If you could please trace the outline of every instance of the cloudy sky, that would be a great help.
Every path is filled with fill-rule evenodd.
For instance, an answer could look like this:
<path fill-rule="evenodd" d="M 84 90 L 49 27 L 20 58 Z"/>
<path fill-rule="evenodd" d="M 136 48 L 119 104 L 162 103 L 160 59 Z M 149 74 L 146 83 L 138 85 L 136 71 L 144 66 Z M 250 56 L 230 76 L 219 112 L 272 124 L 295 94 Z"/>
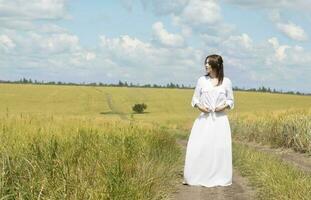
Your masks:
<path fill-rule="evenodd" d="M 234 86 L 249 88 L 263 86 L 279 89 L 306 92 L 311 92 L 311 3 L 307 0 L 282 0 L 278 1 L 266 0 L 150 0 L 116 0 L 106 1 L 94 0 L 90 1 L 80 0 L 0 0 L 0 80 L 18 80 L 23 77 L 47 81 L 90 82 L 116 83 L 120 80 L 142 84 L 165 84 L 170 82 L 194 86 L 198 77 L 204 74 L 203 60 L 207 55 L 216 53 L 222 55 L 224 60 L 225 75 L 231 79 Z"/>

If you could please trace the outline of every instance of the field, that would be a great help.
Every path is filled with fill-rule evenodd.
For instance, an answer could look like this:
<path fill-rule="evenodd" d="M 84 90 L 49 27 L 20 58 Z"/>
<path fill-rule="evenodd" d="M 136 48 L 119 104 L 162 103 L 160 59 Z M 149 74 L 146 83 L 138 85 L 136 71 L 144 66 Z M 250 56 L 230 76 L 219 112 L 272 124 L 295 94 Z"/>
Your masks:
<path fill-rule="evenodd" d="M 103 119 L 121 119 L 127 119 L 131 118 L 132 109 L 130 108 L 136 103 L 146 103 L 148 107 L 144 115 L 134 114 L 133 119 L 153 123 L 158 122 L 159 124 L 171 127 L 175 127 L 187 130 L 192 126 L 193 119 L 198 115 L 197 110 L 193 109 L 190 105 L 191 98 L 193 94 L 193 89 L 169 89 L 147 88 L 105 87 L 71 86 L 39 85 L 0 84 L 1 97 L 0 100 L 0 109 L 1 113 L 17 114 L 24 113 L 75 116 L 86 116 L 99 117 Z M 301 96 L 281 94 L 275 94 L 235 91 L 236 107 L 230 114 L 243 114 L 257 115 L 263 113 L 287 109 L 306 109 L 311 108 L 311 96 Z"/>
<path fill-rule="evenodd" d="M 1 157 L 0 196 L 4 199 L 165 199 L 173 187 L 178 173 L 178 168 L 182 161 L 181 150 L 175 140 L 187 138 L 194 119 L 200 113 L 190 105 L 193 89 L 119 88 L 113 87 L 69 86 L 42 85 L 0 84 L 0 153 Z M 241 141 L 252 141 L 277 147 L 291 148 L 298 152 L 311 153 L 311 109 L 311 96 L 304 96 L 234 91 L 235 109 L 228 111 L 234 138 Z M 260 154 L 242 146 L 235 146 L 235 165 L 260 188 L 258 198 L 267 198 L 263 195 L 267 190 L 267 185 L 259 186 L 268 180 L 260 179 L 249 171 L 253 167 L 260 169 L 258 162 L 263 158 L 272 168 L 263 168 L 261 173 L 279 172 L 275 176 L 280 178 L 279 184 L 267 182 L 275 187 L 268 193 L 275 198 L 304 199 L 310 190 L 305 190 L 311 186 L 310 174 L 301 175 L 296 169 L 288 168 L 280 172 L 280 165 L 267 155 Z M 130 108 L 136 103 L 145 103 L 148 107 L 144 114 L 134 114 Z M 306 188 L 296 188 L 294 193 L 289 191 L 293 182 Z M 286 177 L 293 181 L 285 181 Z M 291 176 L 286 176 L 288 171 Z"/>

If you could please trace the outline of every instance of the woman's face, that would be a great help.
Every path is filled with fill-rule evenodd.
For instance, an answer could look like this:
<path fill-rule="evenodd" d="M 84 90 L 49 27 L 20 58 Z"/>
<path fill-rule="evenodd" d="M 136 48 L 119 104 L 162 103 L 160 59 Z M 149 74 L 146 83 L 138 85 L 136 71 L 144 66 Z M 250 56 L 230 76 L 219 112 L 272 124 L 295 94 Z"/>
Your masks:
<path fill-rule="evenodd" d="M 208 63 L 208 61 L 205 66 L 206 71 L 207 73 L 211 73 L 212 72 L 212 68 Z"/>

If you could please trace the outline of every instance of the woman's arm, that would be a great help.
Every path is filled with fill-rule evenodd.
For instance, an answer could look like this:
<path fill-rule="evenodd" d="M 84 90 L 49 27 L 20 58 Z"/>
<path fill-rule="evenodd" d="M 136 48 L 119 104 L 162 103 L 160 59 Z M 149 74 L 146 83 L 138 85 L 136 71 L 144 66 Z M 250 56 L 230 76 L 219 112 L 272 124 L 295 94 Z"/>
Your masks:
<path fill-rule="evenodd" d="M 228 77 L 228 81 L 226 85 L 226 105 L 228 106 L 225 106 L 232 110 L 234 107 L 234 97 L 233 93 L 232 84 L 231 80 Z"/>
<path fill-rule="evenodd" d="M 191 102 L 191 106 L 194 107 L 198 107 L 199 102 L 200 104 L 199 98 L 200 100 L 200 89 L 201 91 L 200 79 L 198 79 L 196 85 L 193 96 Z"/>
<path fill-rule="evenodd" d="M 191 103 L 192 107 L 198 108 L 198 110 L 202 111 L 200 112 L 204 112 L 206 113 L 211 111 L 207 108 L 201 107 L 200 100 L 201 87 L 201 83 L 200 78 L 199 78 L 196 84 L 196 85 L 192 99 Z"/>
<path fill-rule="evenodd" d="M 215 110 L 216 112 L 225 110 L 226 109 L 230 109 L 230 110 L 234 108 L 234 98 L 233 94 L 232 83 L 230 79 L 226 79 L 228 80 L 225 84 L 226 95 L 226 99 L 223 105 L 216 108 Z"/>

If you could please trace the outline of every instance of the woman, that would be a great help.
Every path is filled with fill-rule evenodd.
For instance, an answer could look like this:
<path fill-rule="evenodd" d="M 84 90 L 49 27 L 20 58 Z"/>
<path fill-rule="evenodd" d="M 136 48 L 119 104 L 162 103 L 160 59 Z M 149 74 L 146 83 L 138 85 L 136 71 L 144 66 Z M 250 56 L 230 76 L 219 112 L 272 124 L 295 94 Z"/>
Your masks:
<path fill-rule="evenodd" d="M 218 55 L 208 55 L 205 60 L 205 66 L 207 71 L 206 75 L 202 76 L 198 79 L 192 100 L 191 105 L 199 109 L 201 112 L 194 122 L 188 141 L 184 169 L 184 179 L 183 184 L 192 185 L 198 185 L 207 187 L 222 186 L 227 186 L 232 184 L 232 158 L 231 131 L 229 121 L 225 109 L 234 109 L 234 99 L 231 80 L 227 77 L 224 77 L 223 62 L 222 57 Z"/>

